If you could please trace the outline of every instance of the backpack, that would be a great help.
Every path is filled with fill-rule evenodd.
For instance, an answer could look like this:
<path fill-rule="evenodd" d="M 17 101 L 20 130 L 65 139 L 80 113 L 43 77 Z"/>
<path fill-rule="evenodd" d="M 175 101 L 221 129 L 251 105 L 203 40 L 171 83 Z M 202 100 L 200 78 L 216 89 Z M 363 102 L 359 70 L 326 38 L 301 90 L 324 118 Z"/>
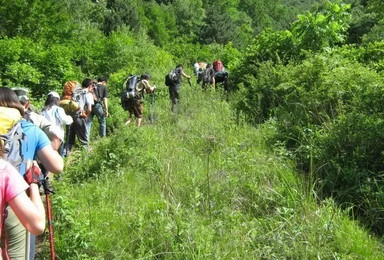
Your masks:
<path fill-rule="evenodd" d="M 171 87 L 175 85 L 178 81 L 178 75 L 176 69 L 174 69 L 170 71 L 165 77 L 165 85 L 169 87 Z"/>
<path fill-rule="evenodd" d="M 206 84 L 210 84 L 212 80 L 211 73 L 212 68 L 206 68 L 208 69 L 204 69 L 201 74 L 203 83 Z"/>
<path fill-rule="evenodd" d="M 213 66 L 215 71 L 219 71 L 223 70 L 223 66 L 222 61 L 218 60 L 217 60 L 213 62 Z"/>
<path fill-rule="evenodd" d="M 27 169 L 27 163 L 24 159 L 24 155 L 26 150 L 26 136 L 23 131 L 21 125 L 21 119 L 10 129 L 8 133 L 0 135 L 1 142 L 3 140 L 4 154 L 4 159 L 11 163 L 23 176 Z"/>
<path fill-rule="evenodd" d="M 128 100 L 134 98 L 136 94 L 136 87 L 138 80 L 139 77 L 135 75 L 131 75 L 124 81 L 121 94 L 121 105 L 126 112 L 128 109 Z"/>
<path fill-rule="evenodd" d="M 80 99 L 78 96 L 79 96 L 81 87 L 79 83 L 75 81 L 69 81 L 64 84 L 63 95 L 62 93 L 62 98 L 60 101 L 60 106 L 64 109 L 66 114 L 72 116 L 73 118 L 78 110 L 79 110 L 78 103 L 74 100 L 75 98 Z"/>
<path fill-rule="evenodd" d="M 72 100 L 78 103 L 79 103 L 80 99 L 81 101 L 81 96 L 83 93 L 84 92 L 81 86 L 80 85 L 76 85 L 76 86 L 72 93 Z"/>
<path fill-rule="evenodd" d="M 174 86 L 174 82 L 173 81 L 169 76 L 169 75 L 168 73 L 165 77 L 165 85 L 169 87 L 170 87 Z"/>
<path fill-rule="evenodd" d="M 80 85 L 78 82 L 74 81 L 69 81 L 64 84 L 64 86 L 62 96 L 62 100 L 70 100 L 72 97 L 74 91 L 77 86 Z"/>

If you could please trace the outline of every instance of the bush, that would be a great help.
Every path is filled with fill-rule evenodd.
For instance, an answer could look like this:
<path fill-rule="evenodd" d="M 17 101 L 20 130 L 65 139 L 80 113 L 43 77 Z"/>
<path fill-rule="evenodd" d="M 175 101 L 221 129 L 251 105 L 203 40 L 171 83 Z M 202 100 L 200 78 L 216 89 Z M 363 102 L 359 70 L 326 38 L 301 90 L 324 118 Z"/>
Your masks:
<path fill-rule="evenodd" d="M 383 195 L 378 187 L 382 183 L 383 159 L 382 152 L 384 148 L 379 141 L 383 139 L 381 131 L 383 125 L 381 119 L 383 115 L 382 108 L 384 101 L 384 83 L 379 74 L 357 62 L 349 59 L 335 52 L 312 55 L 299 63 L 291 63 L 285 66 L 268 63 L 263 63 L 258 66 L 256 72 L 252 71 L 245 76 L 243 91 L 245 98 L 238 102 L 238 108 L 246 112 L 248 118 L 255 123 L 264 122 L 274 117 L 277 132 L 273 142 L 283 142 L 296 158 L 298 168 L 316 182 L 317 192 L 324 197 L 333 196 L 335 200 L 346 208 L 352 206 L 356 215 L 374 230 L 382 234 L 384 230 L 376 220 L 382 217 L 383 211 L 380 206 Z M 373 190 L 367 195 L 362 191 Z"/>

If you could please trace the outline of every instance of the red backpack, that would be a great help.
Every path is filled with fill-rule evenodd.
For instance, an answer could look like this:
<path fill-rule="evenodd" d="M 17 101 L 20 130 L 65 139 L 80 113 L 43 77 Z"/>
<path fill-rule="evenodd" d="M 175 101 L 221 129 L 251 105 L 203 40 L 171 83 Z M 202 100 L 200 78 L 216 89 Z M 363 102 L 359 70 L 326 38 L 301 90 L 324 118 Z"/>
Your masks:
<path fill-rule="evenodd" d="M 221 61 L 219 60 L 217 60 L 213 62 L 213 66 L 215 71 L 221 71 L 223 69 L 223 65 Z"/>

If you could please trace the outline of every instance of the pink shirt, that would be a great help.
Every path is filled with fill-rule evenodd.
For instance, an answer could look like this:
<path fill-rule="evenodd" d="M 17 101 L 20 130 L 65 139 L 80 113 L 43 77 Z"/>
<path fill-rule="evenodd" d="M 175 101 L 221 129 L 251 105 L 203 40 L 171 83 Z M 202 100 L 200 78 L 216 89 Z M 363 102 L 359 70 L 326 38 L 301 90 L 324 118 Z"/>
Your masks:
<path fill-rule="evenodd" d="M 2 224 L 4 220 L 3 217 L 4 209 L 7 203 L 14 198 L 19 194 L 23 192 L 29 187 L 17 170 L 8 162 L 0 158 L 0 224 L 0 236 L 1 234 Z M 0 251 L 0 259 L 2 259 L 1 256 L 1 248 Z"/>

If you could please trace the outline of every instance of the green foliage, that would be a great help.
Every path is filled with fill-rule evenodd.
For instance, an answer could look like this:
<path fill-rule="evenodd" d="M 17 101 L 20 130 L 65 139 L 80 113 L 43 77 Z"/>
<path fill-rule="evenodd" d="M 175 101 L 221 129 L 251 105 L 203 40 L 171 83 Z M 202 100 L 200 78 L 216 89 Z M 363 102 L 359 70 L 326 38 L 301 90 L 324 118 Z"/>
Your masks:
<path fill-rule="evenodd" d="M 171 7 L 167 6 L 160 6 L 157 4 L 152 2 L 148 3 L 145 11 L 147 17 L 151 17 L 150 19 L 146 19 L 148 31 L 148 35 L 153 39 L 156 44 L 162 46 L 171 41 L 177 34 L 176 22 L 176 18 L 173 12 L 170 13 Z"/>
<path fill-rule="evenodd" d="M 138 32 L 141 28 L 141 24 L 143 23 L 141 16 L 143 15 L 144 10 L 140 5 L 141 1 L 134 1 L 112 0 L 108 0 L 106 5 L 106 9 L 104 13 L 104 21 L 102 25 L 102 29 L 105 34 L 108 35 L 122 27 L 126 26 L 134 31 Z"/>
<path fill-rule="evenodd" d="M 169 111 L 168 96 L 160 97 L 156 103 L 156 113 L 161 120 L 152 125 L 145 121 L 143 127 L 125 126 L 122 121 L 114 134 L 93 144 L 92 151 L 87 155 L 71 156 L 67 162 L 65 173 L 57 188 L 63 199 L 59 198 L 57 204 L 65 202 L 56 220 L 61 223 L 55 234 L 58 245 L 56 254 L 60 257 L 84 259 L 127 259 L 148 258 L 181 259 L 207 258 L 222 259 L 287 258 L 304 259 L 337 257 L 347 259 L 357 256 L 362 258 L 383 257 L 379 245 L 335 206 L 331 199 L 318 204 L 309 196 L 305 195 L 302 182 L 294 172 L 292 161 L 268 150 L 264 137 L 274 135 L 273 128 L 268 127 L 256 129 L 245 125 L 235 125 L 232 108 L 223 100 L 221 91 L 204 93 L 183 85 L 182 102 L 179 115 L 172 115 Z M 80 229 L 63 228 L 72 226 L 71 217 L 75 212 L 78 223 L 87 223 Z M 144 102 L 146 116 L 149 106 Z M 78 247 L 74 246 L 73 240 L 78 241 Z M 67 240 L 76 234 L 76 239 Z"/>
<path fill-rule="evenodd" d="M 292 25 L 292 33 L 295 41 L 299 49 L 318 51 L 325 47 L 331 47 L 339 43 L 345 42 L 345 33 L 348 28 L 348 22 L 350 17 L 347 11 L 350 7 L 349 5 L 326 2 L 325 10 L 321 13 L 308 13 L 305 15 L 299 15 L 297 20 Z"/>
<path fill-rule="evenodd" d="M 269 63 L 261 64 L 257 70 L 257 78 L 247 74 L 243 83 L 245 99 L 238 102 L 239 107 L 253 122 L 260 123 L 272 118 L 276 118 L 277 140 L 284 142 L 287 148 L 293 152 L 300 169 L 318 181 L 317 190 L 322 197 L 332 197 L 341 204 L 353 208 L 356 215 L 377 232 L 382 233 L 381 225 L 375 220 L 382 217 L 383 212 L 379 205 L 383 194 L 377 189 L 380 185 L 383 168 L 382 150 L 384 149 L 377 141 L 382 139 L 381 128 L 382 107 L 384 94 L 382 87 L 383 83 L 381 78 L 376 72 L 365 67 L 356 61 L 352 61 L 335 53 L 329 54 L 319 54 L 308 58 L 299 64 L 293 63 L 285 66 Z M 369 193 L 370 204 L 366 202 L 365 190 L 375 190 Z"/>
<path fill-rule="evenodd" d="M 203 5 L 202 0 L 186 0 L 182 1 L 176 1 L 172 6 L 176 16 L 176 23 L 179 37 L 185 38 L 188 41 L 193 42 L 197 42 L 200 32 L 201 28 L 204 26 L 205 10 L 203 9 Z"/>
<path fill-rule="evenodd" d="M 47 49 L 43 49 L 42 46 L 27 38 L 13 38 L 0 41 L 0 47 L 1 51 L 0 58 L 1 62 L 7 65 L 2 68 L 1 74 L 2 84 L 10 86 L 23 86 L 32 89 L 33 95 L 38 96 L 42 94 L 46 94 L 48 90 L 57 90 L 61 84 L 61 80 L 80 74 L 71 62 L 72 52 L 70 48 L 62 45 L 53 45 Z"/>
<path fill-rule="evenodd" d="M 214 1 L 210 2 L 209 0 L 206 6 L 206 13 L 205 24 L 202 29 L 200 36 L 202 43 L 210 44 L 213 43 L 225 44 L 231 41 L 237 48 L 245 47 L 249 43 L 252 36 L 253 36 L 253 32 L 251 24 L 252 22 L 246 13 L 238 11 L 238 1 L 227 0 L 218 2 Z"/>
<path fill-rule="evenodd" d="M 61 92 L 63 83 L 68 80 L 80 81 L 85 77 L 107 76 L 110 99 L 107 138 L 99 139 L 97 132 L 98 124 L 95 119 L 91 134 L 92 152 L 75 150 L 68 160 L 62 182 L 55 183 L 58 193 L 54 206 L 56 221 L 58 255 L 64 259 L 129 259 L 146 258 L 179 259 L 257 259 L 261 258 L 328 259 L 383 258 L 380 247 L 355 223 L 351 223 L 339 205 L 379 235 L 384 232 L 380 221 L 383 217 L 383 183 L 382 126 L 383 82 L 382 1 L 313 1 L 212 0 L 158 1 L 149 0 L 49 1 L 16 0 L 0 2 L 0 78 L 3 85 L 29 87 L 36 103 L 51 90 Z M 229 94 L 221 91 L 201 93 L 196 85 L 189 89 L 183 81 L 180 114 L 169 113 L 168 89 L 164 85 L 164 75 L 178 63 L 183 64 L 188 74 L 192 73 L 192 64 L 197 61 L 211 62 L 219 58 L 230 72 L 230 82 L 237 91 Z M 150 73 L 157 88 L 155 102 L 155 123 L 149 126 L 147 117 L 150 112 L 150 95 L 144 98 L 144 128 L 123 125 L 128 114 L 120 108 L 119 99 L 122 83 L 128 74 Z M 293 170 L 295 166 L 305 173 L 302 181 Z M 256 128 L 248 126 L 248 122 L 262 124 Z"/>

